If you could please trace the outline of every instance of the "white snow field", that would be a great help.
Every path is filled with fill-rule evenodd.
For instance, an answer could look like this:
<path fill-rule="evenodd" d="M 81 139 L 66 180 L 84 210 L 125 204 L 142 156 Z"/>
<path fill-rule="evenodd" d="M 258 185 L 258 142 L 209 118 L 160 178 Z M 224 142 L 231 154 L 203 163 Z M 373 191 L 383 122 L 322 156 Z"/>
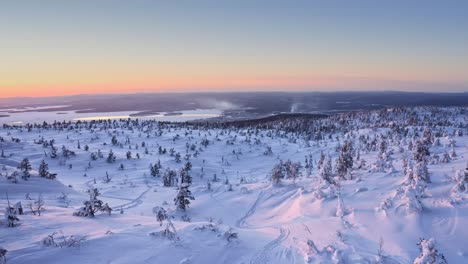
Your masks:
<path fill-rule="evenodd" d="M 0 160 L 0 247 L 8 251 L 0 260 L 15 264 L 28 263 L 260 263 L 468 263 L 468 177 L 467 173 L 468 141 L 467 108 L 448 108 L 427 107 L 388 109 L 378 111 L 338 114 L 319 120 L 291 119 L 255 124 L 208 124 L 164 123 L 146 120 L 117 120 L 11 126 L 6 124 L 0 130 L 0 147 L 3 151 Z M 95 188 L 101 193 L 83 210 L 83 202 L 91 200 L 88 190 Z M 38 170 L 43 159 L 48 165 L 49 175 L 45 168 Z M 114 209 L 110 215 L 99 199 Z M 169 177 L 168 168 L 177 172 L 174 178 Z M 182 198 L 183 204 L 173 202 L 177 195 Z M 185 211 L 181 209 L 187 201 L 191 202 Z M 17 205 L 19 201 L 23 207 L 22 215 Z M 86 215 L 92 209 L 95 216 Z M 116 158 L 108 157 L 111 150 Z M 179 152 L 180 162 L 175 161 Z"/>

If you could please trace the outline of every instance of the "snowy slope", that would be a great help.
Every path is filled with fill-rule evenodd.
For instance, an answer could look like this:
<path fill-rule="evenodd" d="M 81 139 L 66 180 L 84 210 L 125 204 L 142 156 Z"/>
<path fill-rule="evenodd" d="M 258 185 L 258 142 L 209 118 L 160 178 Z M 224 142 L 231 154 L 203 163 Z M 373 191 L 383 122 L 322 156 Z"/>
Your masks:
<path fill-rule="evenodd" d="M 444 255 L 448 263 L 468 263 L 468 229 L 468 190 L 454 191 L 457 173 L 462 176 L 467 165 L 468 138 L 466 108 L 416 108 L 340 115 L 317 121 L 304 127 L 321 128 L 320 137 L 310 138 L 320 132 L 303 133 L 301 126 L 282 123 L 260 128 L 247 127 L 239 128 L 120 121 L 87 123 L 72 125 L 5 127 L 0 129 L 1 145 L 5 155 L 0 160 L 0 207 L 7 208 L 7 194 L 11 204 L 22 203 L 25 212 L 16 227 L 8 227 L 2 216 L 0 228 L 0 246 L 7 250 L 7 263 L 295 263 L 412 263 L 421 254 L 417 244 L 420 238 L 434 238 L 437 250 Z M 165 187 L 160 176 L 151 176 L 149 166 L 160 161 L 162 175 L 167 167 L 177 171 L 184 166 L 186 153 L 190 155 L 192 183 L 190 190 L 195 198 L 184 213 L 173 205 L 179 186 Z M 431 180 L 427 183 L 409 183 L 404 171 L 404 159 L 413 160 L 416 142 L 429 138 L 429 156 L 425 157 Z M 269 175 L 276 163 L 288 160 L 304 163 L 306 156 L 314 168 L 301 169 L 302 176 L 295 180 L 283 179 L 280 184 L 272 184 Z M 93 218 L 72 215 L 88 197 L 88 188 L 97 188 L 101 194 L 100 198 L 114 209 L 112 214 L 99 213 Z M 346 178 L 340 180 L 335 169 L 340 147 L 346 139 L 352 143 L 354 164 Z M 153 211 L 156 206 L 165 208 L 176 230 L 176 239 L 170 239 L 151 234 L 165 229 L 166 223 L 160 226 Z M 15 171 L 25 157 L 32 163 L 31 178 L 14 183 L 6 177 Z M 321 153 L 332 161 L 334 185 L 327 184 L 317 168 Z M 55 232 L 56 243 L 72 236 L 85 239 L 71 246 L 44 246 L 42 240 Z M 57 173 L 57 180 L 40 178 L 37 170 L 42 159 L 48 163 L 50 172 Z M 46 201 L 41 216 L 31 214 L 28 205 L 40 196 Z M 36 143 L 43 138 L 46 142 L 54 138 L 59 157 L 51 158 L 51 147 Z M 178 163 L 168 152 L 172 148 L 181 154 L 183 160 Z M 62 157 L 62 145 L 77 154 L 68 158 Z M 111 149 L 117 158 L 114 163 L 107 163 L 106 158 Z M 238 238 L 227 239 L 224 233 L 229 230 L 238 234 Z M 101 150 L 103 157 L 92 161 L 90 154 Z M 167 149 L 168 153 L 159 155 L 158 146 Z M 449 157 L 446 163 L 441 161 L 445 152 Z M 421 212 L 412 207 L 420 202 Z M 205 138 L 210 143 L 205 147 L 201 143 Z M 132 159 L 125 158 L 128 151 L 132 153 Z M 113 136 L 118 144 L 111 144 Z M 106 171 L 111 179 L 106 182 Z M 265 153 L 270 146 L 272 153 Z"/>

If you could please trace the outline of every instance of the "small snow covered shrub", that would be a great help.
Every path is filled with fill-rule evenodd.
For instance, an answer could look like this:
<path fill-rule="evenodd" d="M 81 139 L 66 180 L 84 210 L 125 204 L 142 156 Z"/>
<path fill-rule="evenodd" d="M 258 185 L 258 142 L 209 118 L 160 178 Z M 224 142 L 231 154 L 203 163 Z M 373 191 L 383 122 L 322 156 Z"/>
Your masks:
<path fill-rule="evenodd" d="M 57 237 L 58 232 L 54 232 L 46 237 L 42 240 L 42 245 L 46 247 L 58 247 L 62 248 L 67 247 L 79 247 L 83 241 L 87 240 L 85 236 L 79 238 L 72 235 L 70 236 L 66 236 L 62 233 L 60 237 Z"/>
<path fill-rule="evenodd" d="M 16 227 L 19 223 L 20 219 L 17 217 L 17 213 L 15 209 L 9 205 L 5 208 L 5 218 L 8 227 Z"/>
<path fill-rule="evenodd" d="M 162 226 L 164 220 L 168 219 L 168 217 L 167 213 L 165 209 L 161 207 L 154 207 L 153 209 L 153 213 L 155 213 L 157 221 L 161 224 L 159 225 Z"/>
<path fill-rule="evenodd" d="M 420 250 L 420 255 L 414 260 L 413 264 L 447 264 L 447 260 L 445 258 L 443 254 L 439 253 L 437 249 L 435 247 L 435 242 L 433 238 L 429 239 L 420 239 L 420 241 L 416 244 L 419 246 Z"/>
<path fill-rule="evenodd" d="M 230 228 L 223 234 L 225 235 L 223 235 L 225 239 L 229 242 L 234 241 L 232 240 L 237 240 L 238 238 L 238 234 L 239 233 L 233 232 L 232 228 Z"/>
<path fill-rule="evenodd" d="M 468 192 L 468 170 L 465 170 L 464 174 L 463 172 L 459 170 L 455 173 L 454 182 L 455 180 L 455 185 L 453 186 L 451 190 L 452 196 L 455 196 L 462 193 Z"/>
<path fill-rule="evenodd" d="M 178 240 L 178 238 L 176 230 L 174 226 L 171 221 L 167 221 L 166 226 L 164 229 L 164 230 L 157 232 L 152 232 L 151 231 L 150 236 L 156 237 L 160 237 L 165 238 L 171 240 Z"/>
<path fill-rule="evenodd" d="M 5 248 L 0 247 L 0 264 L 6 264 L 6 255 L 8 251 L 9 250 L 3 249 Z"/>
<path fill-rule="evenodd" d="M 41 216 L 41 212 L 45 210 L 44 207 L 45 202 L 42 196 L 43 195 L 39 195 L 37 200 L 36 200 L 33 202 L 29 203 L 29 207 L 32 214 L 35 215 Z"/>
<path fill-rule="evenodd" d="M 104 204 L 102 200 L 98 199 L 98 197 L 100 194 L 97 188 L 95 188 L 88 190 L 88 191 L 90 198 L 89 200 L 83 202 L 84 206 L 82 207 L 77 211 L 72 214 L 75 216 L 90 217 L 94 217 L 97 212 L 99 211 L 106 212 L 110 215 L 112 211 L 112 209 L 108 204 Z"/>
<path fill-rule="evenodd" d="M 201 231 L 209 231 L 217 233 L 219 232 L 219 229 L 217 225 L 211 222 L 210 223 L 201 225 L 194 228 L 194 230 Z"/>

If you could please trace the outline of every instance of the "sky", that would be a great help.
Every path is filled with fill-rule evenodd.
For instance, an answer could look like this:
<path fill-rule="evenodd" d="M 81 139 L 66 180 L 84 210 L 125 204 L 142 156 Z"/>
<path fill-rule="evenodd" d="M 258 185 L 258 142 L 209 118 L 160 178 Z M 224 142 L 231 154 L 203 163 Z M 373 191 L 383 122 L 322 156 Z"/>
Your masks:
<path fill-rule="evenodd" d="M 0 97 L 33 96 L 55 96 L 77 94 L 139 92 L 228 91 L 321 91 L 388 90 L 442 92 L 468 92 L 468 1 L 397 0 L 381 1 L 245 0 L 170 0 L 166 1 L 132 0 L 0 0 Z"/>

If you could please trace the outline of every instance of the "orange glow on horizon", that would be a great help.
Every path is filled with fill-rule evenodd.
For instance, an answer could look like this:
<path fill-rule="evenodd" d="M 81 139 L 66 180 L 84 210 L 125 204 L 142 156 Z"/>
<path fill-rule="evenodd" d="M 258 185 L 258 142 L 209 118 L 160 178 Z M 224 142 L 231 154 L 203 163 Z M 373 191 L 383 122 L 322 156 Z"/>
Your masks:
<path fill-rule="evenodd" d="M 234 91 L 331 91 L 350 90 L 349 87 L 357 87 L 351 90 L 379 90 L 387 89 L 384 84 L 393 83 L 424 83 L 411 80 L 397 80 L 379 79 L 363 77 L 323 76 L 310 77 L 296 76 L 282 76 L 280 77 L 220 77 L 214 78 L 196 77 L 192 77 L 182 80 L 179 78 L 168 78 L 164 80 L 155 81 L 151 80 L 137 81 L 133 80 L 117 84 L 107 83 L 85 83 L 69 85 L 56 83 L 44 85 L 23 84 L 19 83 L 5 87 L 0 87 L 0 98 L 15 97 L 38 97 L 61 96 L 84 94 L 128 93 L 147 92 L 201 92 Z"/>

